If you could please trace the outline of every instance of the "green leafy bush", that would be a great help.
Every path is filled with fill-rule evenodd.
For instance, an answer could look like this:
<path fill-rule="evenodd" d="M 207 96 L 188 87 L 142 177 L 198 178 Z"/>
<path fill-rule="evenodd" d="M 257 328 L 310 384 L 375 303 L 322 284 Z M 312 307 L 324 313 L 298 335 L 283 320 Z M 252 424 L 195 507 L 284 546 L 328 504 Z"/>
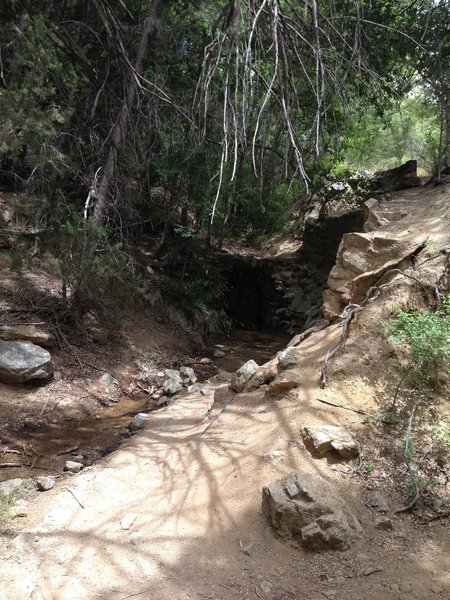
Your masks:
<path fill-rule="evenodd" d="M 396 318 L 383 322 L 387 336 L 396 341 L 406 345 L 412 365 L 424 375 L 429 375 L 432 368 L 440 361 L 444 361 L 450 358 L 450 295 L 447 295 L 441 306 L 435 312 L 406 312 L 400 309 L 396 309 Z"/>

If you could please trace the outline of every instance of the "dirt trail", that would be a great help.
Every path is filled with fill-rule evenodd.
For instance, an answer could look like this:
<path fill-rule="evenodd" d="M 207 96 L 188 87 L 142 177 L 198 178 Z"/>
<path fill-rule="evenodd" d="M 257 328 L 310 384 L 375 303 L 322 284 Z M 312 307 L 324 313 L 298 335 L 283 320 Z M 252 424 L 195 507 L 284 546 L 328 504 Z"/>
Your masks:
<path fill-rule="evenodd" d="M 342 359 L 336 361 L 335 382 L 326 392 L 318 387 L 319 366 L 325 352 L 340 334 L 340 326 L 334 325 L 302 342 L 304 356 L 298 370 L 302 379 L 300 387 L 277 400 L 267 395 L 265 389 L 237 395 L 204 435 L 199 437 L 230 396 L 220 382 L 199 393 L 180 399 L 152 415 L 149 427 L 101 462 L 59 483 L 52 491 L 36 496 L 33 514 L 22 522 L 22 532 L 1 538 L 0 600 L 122 600 L 133 598 L 152 600 L 219 600 L 288 599 L 421 600 L 450 598 L 450 543 L 447 524 L 437 521 L 425 526 L 415 524 L 408 513 L 395 516 L 393 532 L 374 529 L 374 513 L 363 504 L 369 489 L 383 486 L 384 473 L 375 473 L 370 477 L 355 477 L 348 465 L 335 464 L 329 459 L 312 459 L 301 442 L 300 429 L 306 423 L 342 424 L 355 432 L 364 448 L 371 443 L 384 444 L 383 440 L 373 441 L 359 414 L 319 403 L 318 396 L 373 412 L 377 411 L 376 393 L 370 371 L 378 373 L 387 367 L 374 363 L 358 382 L 347 376 L 350 368 Z M 262 486 L 283 474 L 299 469 L 320 473 L 346 499 L 360 519 L 365 536 L 348 551 L 310 554 L 279 541 L 260 513 Z M 350 338 L 347 359 L 355 369 L 363 353 Z M 284 453 L 280 459 L 268 460 L 262 456 L 275 449 Z M 360 570 L 376 566 L 382 570 L 367 576 L 356 576 Z M 404 503 L 401 493 L 391 489 L 396 507 Z"/>

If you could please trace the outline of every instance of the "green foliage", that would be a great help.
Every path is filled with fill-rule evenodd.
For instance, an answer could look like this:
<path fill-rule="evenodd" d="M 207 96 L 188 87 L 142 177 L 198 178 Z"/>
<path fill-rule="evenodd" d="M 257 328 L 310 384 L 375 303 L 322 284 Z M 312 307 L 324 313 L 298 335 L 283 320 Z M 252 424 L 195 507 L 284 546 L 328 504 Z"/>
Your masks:
<path fill-rule="evenodd" d="M 438 419 L 437 423 L 433 426 L 432 431 L 432 436 L 435 448 L 439 450 L 443 449 L 446 450 L 450 450 L 450 426 L 447 418 L 443 416 Z"/>
<path fill-rule="evenodd" d="M 145 293 L 139 279 L 132 271 L 129 256 L 120 243 L 112 243 L 106 230 L 90 220 L 86 221 L 71 217 L 64 222 L 49 243 L 43 261 L 45 266 L 61 277 L 63 298 L 66 308 L 72 316 L 80 315 L 89 310 L 95 312 L 113 327 L 119 325 L 122 311 L 134 296 Z"/>
<path fill-rule="evenodd" d="M 406 345 L 411 363 L 416 370 L 423 376 L 427 377 L 438 361 L 447 360 L 450 356 L 450 294 L 444 300 L 442 306 L 433 312 L 406 312 L 400 309 L 395 309 L 396 317 L 383 323 L 386 335 L 396 341 Z"/>
<path fill-rule="evenodd" d="M 374 106 L 365 106 L 355 113 L 353 117 L 349 122 L 343 144 L 341 168 L 349 167 L 358 170 L 376 171 L 391 168 L 399 165 L 410 159 L 416 159 L 421 169 L 429 173 L 435 172 L 438 159 L 439 130 L 438 107 L 426 100 L 421 90 L 416 90 L 401 101 L 389 107 L 381 113 Z"/>

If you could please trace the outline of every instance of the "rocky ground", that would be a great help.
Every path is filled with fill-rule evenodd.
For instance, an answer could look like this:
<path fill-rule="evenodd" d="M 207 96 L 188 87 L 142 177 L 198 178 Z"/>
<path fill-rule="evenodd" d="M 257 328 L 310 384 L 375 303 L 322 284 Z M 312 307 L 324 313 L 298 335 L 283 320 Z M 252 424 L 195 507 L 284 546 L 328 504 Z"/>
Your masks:
<path fill-rule="evenodd" d="M 450 598 L 448 449 L 438 447 L 433 425 L 449 418 L 447 373 L 437 372 L 434 391 L 418 410 L 414 425 L 416 448 L 413 465 L 423 482 L 436 481 L 436 486 L 421 484 L 419 501 L 408 511 L 410 484 L 402 446 L 411 411 L 411 398 L 402 396 L 395 420 L 383 419 L 405 363 L 405 351 L 382 336 L 379 321 L 392 315 L 392 306 L 431 306 L 433 285 L 446 289 L 450 207 L 449 186 L 400 192 L 383 205 L 371 205 L 371 232 L 344 239 L 332 277 L 325 310 L 331 316 L 348 304 L 363 304 L 365 291 L 388 269 L 399 268 L 373 295 L 351 323 L 345 347 L 337 347 L 342 338 L 342 318 L 302 339 L 294 339 L 291 347 L 261 367 L 252 363 L 232 377 L 221 373 L 191 392 L 185 391 L 147 417 L 144 428 L 108 456 L 79 472 L 60 477 L 49 492 L 28 491 L 26 516 L 6 520 L 1 544 L 0 599 L 124 599 L 128 598 L 167 599 L 332 599 L 363 598 L 370 600 Z M 326 351 L 337 348 L 328 365 L 326 380 L 319 375 Z M 147 337 L 142 325 L 132 347 Z M 369 254 L 373 263 L 362 261 Z"/>

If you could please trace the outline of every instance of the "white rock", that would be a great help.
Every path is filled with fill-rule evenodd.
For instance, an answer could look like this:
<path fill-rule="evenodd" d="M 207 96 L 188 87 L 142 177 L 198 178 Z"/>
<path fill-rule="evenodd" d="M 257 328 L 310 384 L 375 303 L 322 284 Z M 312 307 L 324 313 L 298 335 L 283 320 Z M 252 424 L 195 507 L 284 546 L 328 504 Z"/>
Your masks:
<path fill-rule="evenodd" d="M 137 430 L 141 429 L 148 423 L 151 418 L 150 414 L 144 413 L 137 413 L 133 418 L 129 426 L 130 430 Z"/>
<path fill-rule="evenodd" d="M 303 355 L 302 351 L 296 347 L 289 347 L 279 353 L 278 358 L 278 364 L 281 369 L 284 369 L 288 367 L 293 365 L 298 364 Z"/>
<path fill-rule="evenodd" d="M 0 497 L 6 497 L 18 490 L 23 484 L 24 480 L 20 478 L 12 478 L 14 479 L 7 480 L 1 483 L 0 484 Z"/>
<path fill-rule="evenodd" d="M 201 359 L 200 360 L 199 362 L 204 365 L 212 365 L 213 363 L 212 359 L 208 358 L 209 357 L 205 357 Z"/>
<path fill-rule="evenodd" d="M 34 380 L 47 380 L 52 376 L 54 369 L 54 365 L 50 353 L 46 350 L 29 342 L 9 341 L 0 341 L 0 381 L 4 383 L 16 384 Z"/>
<path fill-rule="evenodd" d="M 65 470 L 66 470 L 73 473 L 77 473 L 81 471 L 81 470 L 84 466 L 83 464 L 75 461 L 74 461 L 69 460 L 65 462 Z"/>
<path fill-rule="evenodd" d="M 170 377 L 170 378 L 165 381 L 164 380 L 163 387 L 164 391 L 166 394 L 173 395 L 177 393 L 183 389 L 182 382 L 177 379 Z"/>
<path fill-rule="evenodd" d="M 120 524 L 122 529 L 124 530 L 128 530 L 132 527 L 136 520 L 138 516 L 136 513 L 129 513 L 122 518 Z"/>
<path fill-rule="evenodd" d="M 258 364 L 254 360 L 250 359 L 235 372 L 231 381 L 231 388 L 237 392 L 241 392 L 247 382 L 259 368 Z"/>
<path fill-rule="evenodd" d="M 180 368 L 180 372 L 184 377 L 188 378 L 191 383 L 195 383 L 197 381 L 197 377 L 195 374 L 194 370 L 190 367 L 188 367 L 184 366 Z"/>
<path fill-rule="evenodd" d="M 165 370 L 164 371 L 164 375 L 166 379 L 172 379 L 180 383 L 184 382 L 179 370 L 173 369 L 167 369 Z"/>
<path fill-rule="evenodd" d="M 119 383 L 110 373 L 106 372 L 99 378 L 99 382 L 106 388 L 113 386 L 119 387 Z"/>
<path fill-rule="evenodd" d="M 193 385 L 188 386 L 187 390 L 189 394 L 194 393 L 199 391 L 199 386 L 197 383 L 191 384 Z"/>

